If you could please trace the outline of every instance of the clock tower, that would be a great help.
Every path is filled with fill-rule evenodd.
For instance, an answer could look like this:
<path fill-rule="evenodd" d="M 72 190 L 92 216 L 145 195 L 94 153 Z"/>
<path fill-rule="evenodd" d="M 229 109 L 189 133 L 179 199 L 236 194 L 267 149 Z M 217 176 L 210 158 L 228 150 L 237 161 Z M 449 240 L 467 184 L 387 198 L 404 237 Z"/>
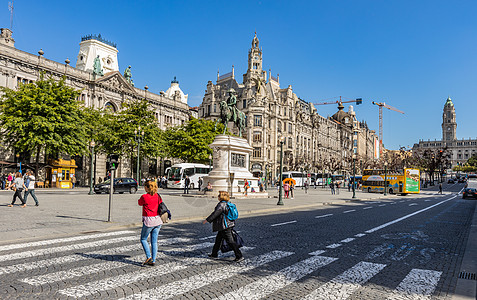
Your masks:
<path fill-rule="evenodd" d="M 457 125 L 456 120 L 456 115 L 454 105 L 450 97 L 446 100 L 443 111 L 442 135 L 442 137 L 443 142 L 451 142 L 455 140 L 456 140 L 456 129 Z"/>
<path fill-rule="evenodd" d="M 259 77 L 264 80 L 266 80 L 265 76 L 266 72 L 262 68 L 262 50 L 259 46 L 259 41 L 255 31 L 255 35 L 252 41 L 252 46 L 248 54 L 248 67 L 247 72 L 244 76 L 244 82 L 248 81 L 253 78 Z"/>

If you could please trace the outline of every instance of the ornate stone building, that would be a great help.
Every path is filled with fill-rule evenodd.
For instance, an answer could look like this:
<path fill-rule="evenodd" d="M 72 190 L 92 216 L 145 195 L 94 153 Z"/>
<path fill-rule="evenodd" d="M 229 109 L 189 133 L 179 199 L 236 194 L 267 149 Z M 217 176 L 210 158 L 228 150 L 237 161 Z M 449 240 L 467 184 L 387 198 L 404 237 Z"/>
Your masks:
<path fill-rule="evenodd" d="M 454 104 L 449 96 L 446 101 L 443 109 L 442 136 L 442 140 L 433 140 L 435 141 L 427 140 L 421 140 L 413 146 L 413 150 L 417 150 L 434 149 L 434 150 L 447 148 L 450 153 L 450 168 L 459 165 L 463 165 L 469 158 L 477 153 L 477 139 L 464 139 L 458 140 L 456 133 L 457 124 L 456 121 L 456 113 Z"/>
<path fill-rule="evenodd" d="M 207 119 L 216 120 L 220 114 L 220 101 L 227 101 L 227 91 L 232 88 L 237 92 L 237 107 L 245 113 L 247 120 L 244 136 L 253 148 L 250 169 L 255 176 L 262 175 L 267 171 L 274 178 L 279 171 L 280 138 L 283 138 L 284 162 L 284 171 L 299 171 L 304 170 L 310 172 L 336 172 L 350 170 L 353 150 L 360 157 L 374 158 L 374 141 L 377 137 L 375 133 L 359 123 L 351 106 L 349 112 L 345 112 L 341 103 L 336 114 L 330 118 L 320 116 L 313 104 L 301 99 L 294 93 L 291 84 L 284 88 L 280 86 L 279 75 L 275 76 L 263 70 L 262 50 L 259 46 L 259 40 L 255 34 L 248 55 L 248 64 L 247 71 L 243 76 L 243 83 L 238 83 L 235 77 L 234 65 L 231 72 L 223 75 L 217 74 L 216 84 L 209 80 L 202 104 L 199 107 L 199 117 Z M 232 132 L 237 133 L 237 128 L 232 127 Z"/>
<path fill-rule="evenodd" d="M 25 52 L 15 48 L 11 30 L 2 27 L 0 35 L 0 86 L 16 89 L 18 83 L 28 83 L 36 81 L 39 77 L 41 72 L 45 72 L 46 76 L 59 80 L 62 76 L 66 76 L 66 84 L 81 91 L 79 98 L 86 106 L 97 108 L 105 107 L 115 111 L 120 109 L 122 103 L 136 99 L 147 99 L 156 116 L 158 126 L 163 129 L 169 126 L 180 125 L 189 120 L 189 107 L 187 103 L 187 97 L 179 87 L 179 83 L 174 77 L 168 90 L 159 94 L 149 92 L 147 86 L 143 89 L 137 88 L 119 72 L 119 66 L 117 58 L 118 51 L 115 44 L 105 40 L 100 36 L 91 35 L 82 38 L 76 67 L 72 67 L 67 58 L 64 64 L 44 58 L 44 53 L 41 49 L 37 55 Z M 168 160 L 152 159 L 142 161 L 142 176 L 156 176 L 172 163 Z M 90 157 L 77 157 L 77 176 L 82 183 L 86 183 L 89 176 Z M 97 155 L 95 167 L 95 178 L 102 177 L 106 174 L 106 162 L 103 156 Z M 129 159 L 123 159 L 117 172 L 117 176 L 130 176 L 135 167 L 131 168 Z M 7 162 L 15 162 L 15 155 L 10 152 L 1 152 L 0 160 Z M 95 59 L 99 60 L 103 75 L 94 73 L 94 67 Z"/>

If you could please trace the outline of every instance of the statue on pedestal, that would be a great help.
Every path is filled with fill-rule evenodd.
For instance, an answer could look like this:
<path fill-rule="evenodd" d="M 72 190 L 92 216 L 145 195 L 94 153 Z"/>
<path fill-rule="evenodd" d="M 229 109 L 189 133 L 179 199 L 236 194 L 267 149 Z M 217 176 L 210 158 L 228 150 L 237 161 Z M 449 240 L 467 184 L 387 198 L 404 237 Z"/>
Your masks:
<path fill-rule="evenodd" d="M 238 111 L 237 105 L 237 101 L 235 93 L 235 90 L 232 88 L 228 90 L 229 97 L 225 102 L 224 100 L 220 102 L 220 117 L 215 124 L 215 129 L 218 122 L 219 122 L 225 125 L 224 132 L 223 134 L 225 134 L 227 128 L 228 122 L 232 122 L 238 127 L 239 131 L 239 136 L 242 137 L 242 131 L 245 127 L 245 114 L 239 110 Z"/>
<path fill-rule="evenodd" d="M 129 65 L 127 69 L 124 72 L 124 76 L 127 82 L 128 82 L 132 85 L 134 86 L 134 84 L 132 80 L 131 66 Z"/>

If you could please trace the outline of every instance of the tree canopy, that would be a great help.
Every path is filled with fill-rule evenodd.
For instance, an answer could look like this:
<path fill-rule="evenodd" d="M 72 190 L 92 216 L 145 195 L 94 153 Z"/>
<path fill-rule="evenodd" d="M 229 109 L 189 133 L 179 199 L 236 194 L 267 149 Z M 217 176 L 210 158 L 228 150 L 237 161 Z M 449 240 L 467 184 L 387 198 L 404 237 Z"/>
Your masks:
<path fill-rule="evenodd" d="M 37 164 L 40 151 L 44 151 L 46 155 L 56 156 L 62 153 L 73 155 L 79 155 L 86 152 L 88 140 L 86 135 L 84 114 L 77 98 L 81 92 L 65 85 L 64 78 L 59 81 L 50 78 L 46 80 L 42 74 L 40 80 L 33 83 L 19 85 L 17 90 L 1 87 L 2 95 L 0 99 L 0 125 L 3 131 L 2 138 L 4 143 L 18 152 L 31 154 L 36 152 Z"/>

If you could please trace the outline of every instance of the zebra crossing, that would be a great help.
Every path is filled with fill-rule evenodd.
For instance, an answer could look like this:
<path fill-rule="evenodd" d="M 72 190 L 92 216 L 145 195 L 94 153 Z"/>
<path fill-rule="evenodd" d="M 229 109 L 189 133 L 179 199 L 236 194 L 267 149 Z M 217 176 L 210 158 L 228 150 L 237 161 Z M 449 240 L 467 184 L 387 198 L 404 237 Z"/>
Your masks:
<path fill-rule="evenodd" d="M 307 255 L 298 256 L 295 250 L 271 249 L 264 250 L 252 247 L 242 247 L 246 259 L 239 263 L 232 263 L 233 252 L 214 260 L 206 257 L 214 243 L 208 240 L 214 237 L 200 238 L 188 237 L 160 238 L 156 267 L 142 267 L 141 263 L 145 258 L 139 240 L 139 231 L 129 230 L 20 244 L 0 246 L 0 299 L 17 299 L 33 297 L 39 299 L 73 298 L 92 299 L 168 299 L 181 296 L 210 299 L 260 299 L 268 297 L 281 299 L 281 293 L 294 294 L 296 299 L 348 299 L 358 292 L 368 289 L 372 293 L 373 286 L 367 283 L 372 279 L 379 282 L 382 271 L 392 266 L 371 261 L 346 262 L 344 269 L 339 258 L 327 253 L 329 249 L 316 249 Z M 382 299 L 430 299 L 441 279 L 442 271 L 436 270 L 410 269 Z M 313 289 L 305 288 L 303 283 L 309 284 Z M 336 274 L 331 271 L 341 270 Z M 330 277 L 323 274 L 334 274 Z"/>

